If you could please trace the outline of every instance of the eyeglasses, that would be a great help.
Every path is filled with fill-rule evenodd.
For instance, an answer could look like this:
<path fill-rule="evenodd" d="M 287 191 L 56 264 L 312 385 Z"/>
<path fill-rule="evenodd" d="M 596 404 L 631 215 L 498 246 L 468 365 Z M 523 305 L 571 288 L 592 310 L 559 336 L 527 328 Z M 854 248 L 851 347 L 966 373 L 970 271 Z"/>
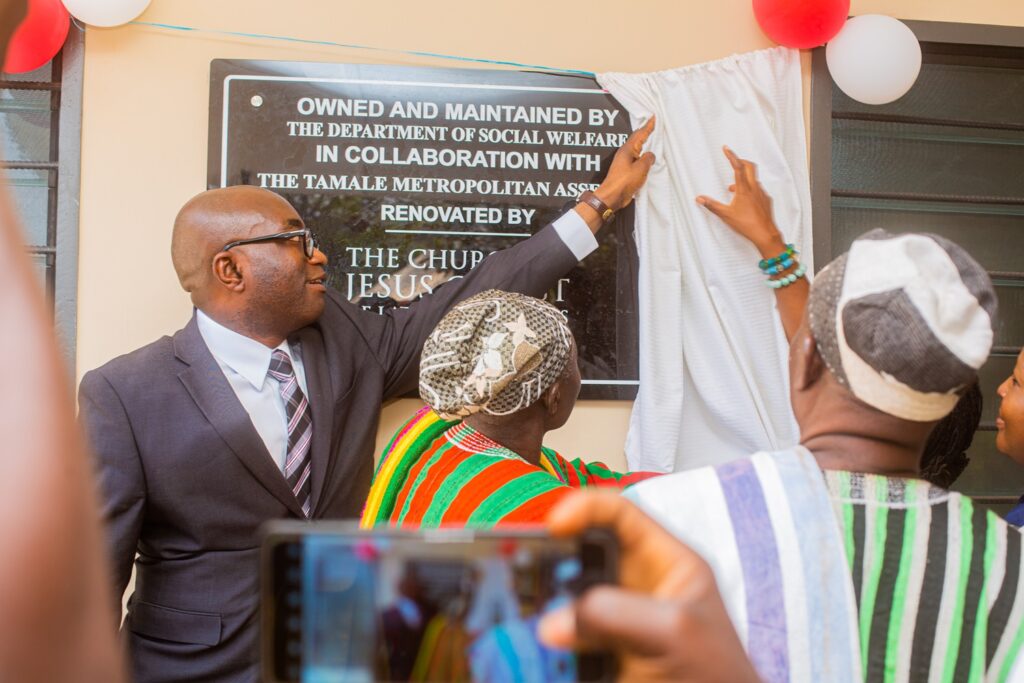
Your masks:
<path fill-rule="evenodd" d="M 241 245 L 271 241 L 282 240 L 289 240 L 298 237 L 302 239 L 303 253 L 307 259 L 312 259 L 318 246 L 311 232 L 308 228 L 300 229 L 230 242 L 222 247 L 222 251 L 226 251 Z"/>

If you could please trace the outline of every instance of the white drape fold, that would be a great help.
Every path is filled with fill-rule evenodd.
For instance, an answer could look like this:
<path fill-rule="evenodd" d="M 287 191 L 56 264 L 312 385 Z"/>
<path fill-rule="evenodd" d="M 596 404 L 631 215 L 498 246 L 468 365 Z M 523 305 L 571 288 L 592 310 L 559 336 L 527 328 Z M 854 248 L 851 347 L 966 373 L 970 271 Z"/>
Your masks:
<path fill-rule="evenodd" d="M 756 163 L 760 180 L 773 199 L 774 218 L 788 241 L 796 243 L 802 261 L 811 270 L 811 216 L 798 50 L 771 48 L 702 64 L 647 74 L 603 73 L 597 80 L 629 110 L 635 128 L 653 114 L 659 119 L 647 146 L 659 158 L 636 200 L 636 236 L 639 253 L 640 387 L 631 418 L 626 450 L 630 470 L 670 471 L 720 463 L 761 450 L 777 450 L 797 443 L 798 433 L 789 402 L 786 340 L 777 314 L 774 296 L 757 267 L 760 256 L 753 247 L 694 201 L 702 193 L 727 202 L 734 174 L 722 151 L 723 144 Z"/>

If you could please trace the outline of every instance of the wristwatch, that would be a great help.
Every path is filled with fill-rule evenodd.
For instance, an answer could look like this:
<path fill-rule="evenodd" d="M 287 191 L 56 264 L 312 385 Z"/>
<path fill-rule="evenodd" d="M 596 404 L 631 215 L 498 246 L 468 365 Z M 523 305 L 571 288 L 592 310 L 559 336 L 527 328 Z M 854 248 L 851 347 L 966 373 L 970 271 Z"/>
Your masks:
<path fill-rule="evenodd" d="M 608 222 L 613 217 L 615 212 L 597 196 L 594 192 L 588 190 L 581 193 L 576 202 L 586 204 L 595 210 L 604 222 Z"/>

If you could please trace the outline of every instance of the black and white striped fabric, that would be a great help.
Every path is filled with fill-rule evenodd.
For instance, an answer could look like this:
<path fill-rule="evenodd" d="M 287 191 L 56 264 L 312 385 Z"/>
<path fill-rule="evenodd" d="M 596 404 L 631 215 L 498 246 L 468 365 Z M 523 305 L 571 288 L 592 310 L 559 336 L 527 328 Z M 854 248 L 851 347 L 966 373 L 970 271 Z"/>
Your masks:
<path fill-rule="evenodd" d="M 297 498 L 306 517 L 310 517 L 311 475 L 311 465 L 310 450 L 313 426 L 308 402 L 298 383 L 290 357 L 285 351 L 278 349 L 273 352 L 268 372 L 279 384 L 279 390 L 285 403 L 287 421 L 288 449 L 283 473 Z"/>
<path fill-rule="evenodd" d="M 879 228 L 859 237 L 847 252 L 820 272 L 813 283 L 808 308 L 811 329 L 821 356 L 836 379 L 862 401 L 883 412 L 910 421 L 935 421 L 952 411 L 962 391 L 976 380 L 977 371 L 988 357 L 993 341 L 997 306 L 995 293 L 986 271 L 961 247 L 942 237 L 929 234 L 891 234 Z"/>

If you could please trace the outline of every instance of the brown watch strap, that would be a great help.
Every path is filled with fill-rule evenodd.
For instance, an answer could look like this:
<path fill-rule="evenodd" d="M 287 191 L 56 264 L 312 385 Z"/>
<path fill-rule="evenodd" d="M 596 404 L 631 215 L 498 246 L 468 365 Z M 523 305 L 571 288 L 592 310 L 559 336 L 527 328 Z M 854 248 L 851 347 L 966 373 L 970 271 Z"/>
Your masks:
<path fill-rule="evenodd" d="M 577 202 L 586 204 L 595 210 L 604 222 L 608 221 L 613 217 L 615 212 L 602 201 L 594 192 L 587 190 L 578 197 Z"/>

